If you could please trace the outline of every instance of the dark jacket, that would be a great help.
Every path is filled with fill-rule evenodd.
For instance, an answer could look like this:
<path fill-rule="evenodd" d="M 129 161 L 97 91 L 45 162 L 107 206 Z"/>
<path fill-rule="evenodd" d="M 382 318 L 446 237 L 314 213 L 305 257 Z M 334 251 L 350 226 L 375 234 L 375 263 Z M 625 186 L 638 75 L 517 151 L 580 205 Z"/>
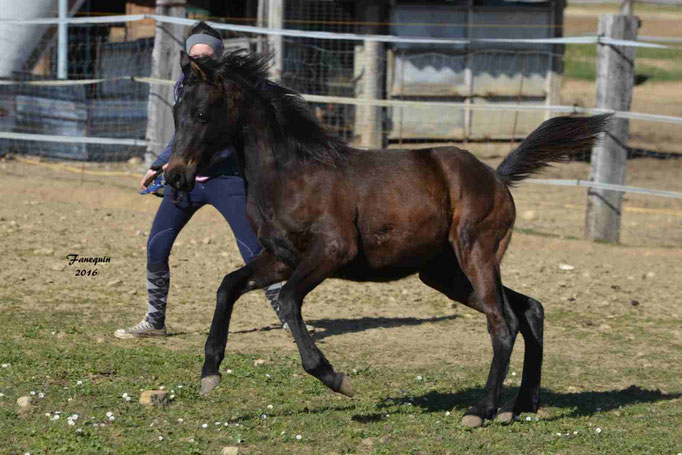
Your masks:
<path fill-rule="evenodd" d="M 240 175 L 233 147 L 230 146 L 219 152 L 219 159 L 215 161 L 207 168 L 198 170 L 198 176 L 204 176 L 213 177 L 221 175 L 236 176 Z M 164 150 L 152 164 L 151 169 L 159 169 L 169 161 L 171 153 L 174 138 L 172 138 Z M 182 93 L 184 74 L 182 74 L 174 87 L 174 99 L 176 103 Z"/>

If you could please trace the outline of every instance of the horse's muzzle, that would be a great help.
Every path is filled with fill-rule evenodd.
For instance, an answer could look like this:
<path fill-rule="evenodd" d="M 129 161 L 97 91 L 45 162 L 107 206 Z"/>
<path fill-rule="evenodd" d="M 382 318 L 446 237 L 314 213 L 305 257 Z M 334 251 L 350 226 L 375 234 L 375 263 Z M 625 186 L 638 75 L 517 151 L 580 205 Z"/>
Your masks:
<path fill-rule="evenodd" d="M 173 188 L 179 191 L 189 192 L 193 189 L 195 182 L 195 177 L 194 172 L 187 171 L 171 170 L 166 169 L 164 176 L 167 183 Z"/>

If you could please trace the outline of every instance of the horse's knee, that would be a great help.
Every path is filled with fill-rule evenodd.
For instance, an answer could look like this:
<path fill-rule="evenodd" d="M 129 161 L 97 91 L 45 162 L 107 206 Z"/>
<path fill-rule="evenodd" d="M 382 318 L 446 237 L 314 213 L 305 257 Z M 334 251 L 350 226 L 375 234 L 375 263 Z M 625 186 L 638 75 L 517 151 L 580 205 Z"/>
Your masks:
<path fill-rule="evenodd" d="M 230 296 L 234 293 L 237 282 L 234 272 L 229 274 L 225 275 L 217 291 L 217 298 L 218 302 L 224 302 L 228 300 Z"/>
<path fill-rule="evenodd" d="M 296 299 L 292 296 L 290 292 L 287 292 L 286 287 L 282 289 L 278 297 L 278 302 L 280 309 L 280 313 L 284 320 L 288 322 L 292 321 L 297 315 L 297 306 Z"/>

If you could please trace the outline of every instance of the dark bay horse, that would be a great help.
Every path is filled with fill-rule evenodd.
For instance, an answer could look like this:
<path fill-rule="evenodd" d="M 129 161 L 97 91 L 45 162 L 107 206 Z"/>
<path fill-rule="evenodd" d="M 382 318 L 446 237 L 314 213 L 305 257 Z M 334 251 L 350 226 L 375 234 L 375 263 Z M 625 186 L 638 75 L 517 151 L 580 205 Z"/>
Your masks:
<path fill-rule="evenodd" d="M 174 108 L 175 139 L 165 179 L 177 190 L 191 191 L 197 173 L 225 144 L 233 144 L 247 186 L 247 215 L 265 250 L 249 264 L 225 276 L 217 292 L 217 303 L 206 345 L 202 377 L 202 394 L 208 393 L 220 383 L 219 366 L 224 357 L 230 318 L 236 300 L 248 291 L 286 280 L 279 297 L 281 308 L 297 344 L 304 369 L 334 391 L 352 397 L 353 388 L 347 375 L 335 371 L 306 330 L 300 311 L 304 297 L 328 277 L 359 281 L 392 281 L 417 273 L 424 283 L 453 299 L 485 314 L 494 352 L 483 400 L 467 410 L 461 423 L 474 427 L 495 416 L 506 423 L 522 412 L 538 411 L 543 344 L 543 306 L 537 301 L 502 285 L 499 266 L 510 240 L 515 219 L 515 206 L 508 188 L 551 163 L 568 159 L 571 154 L 588 151 L 607 124 L 608 116 L 553 118 L 541 124 L 494 170 L 466 151 L 451 146 L 406 151 L 362 150 L 353 148 L 324 130 L 298 94 L 267 79 L 268 58 L 253 53 L 231 52 L 217 62 L 204 58 L 195 60 L 183 53 L 180 60 L 185 76 L 185 88 Z M 522 382 L 517 397 L 500 407 L 499 398 L 517 332 L 522 333 L 525 345 Z"/>

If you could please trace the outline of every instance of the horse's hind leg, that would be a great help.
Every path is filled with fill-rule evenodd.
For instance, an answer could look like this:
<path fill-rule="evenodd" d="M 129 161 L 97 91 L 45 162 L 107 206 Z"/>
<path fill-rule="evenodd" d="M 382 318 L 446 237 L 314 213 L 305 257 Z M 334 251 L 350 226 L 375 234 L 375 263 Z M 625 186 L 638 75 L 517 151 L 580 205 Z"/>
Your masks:
<path fill-rule="evenodd" d="M 286 280 L 291 273 L 291 269 L 268 252 L 264 250 L 247 265 L 225 276 L 217 292 L 217 302 L 209 334 L 205 346 L 205 360 L 202 370 L 201 392 L 202 396 L 214 389 L 220 382 L 219 366 L 223 360 L 227 341 L 229 324 L 234 304 L 239 297 L 250 290 L 261 288 L 280 281 Z"/>
<path fill-rule="evenodd" d="M 507 301 L 500 278 L 499 263 L 494 246 L 495 242 L 487 242 L 479 238 L 471 245 L 464 247 L 455 243 L 458 267 L 451 267 L 449 277 L 445 277 L 446 269 L 432 265 L 419 275 L 426 284 L 439 290 L 454 299 L 485 314 L 488 321 L 488 328 L 493 346 L 494 355 L 485 389 L 485 396 L 483 401 L 467 410 L 462 422 L 466 426 L 480 426 L 484 419 L 491 419 L 497 412 L 503 381 L 506 374 L 515 338 L 519 328 L 519 321 Z"/>
<path fill-rule="evenodd" d="M 525 347 L 524 362 L 521 387 L 516 397 L 501 408 L 498 414 L 498 419 L 503 422 L 508 422 L 522 412 L 536 412 L 538 408 L 543 348 L 543 306 L 535 300 L 504 286 L 505 294 L 509 303 L 509 308 L 514 315 L 517 322 L 510 325 L 511 328 L 518 327 L 524 338 Z M 460 267 L 454 252 L 449 251 L 442 254 L 420 272 L 420 279 L 426 284 L 452 299 L 483 313 L 484 309 L 474 293 L 473 287 Z"/>
<path fill-rule="evenodd" d="M 508 422 L 522 412 L 537 412 L 539 404 L 539 396 L 543 350 L 543 331 L 544 311 L 542 305 L 537 301 L 505 286 L 505 293 L 512 309 L 519 320 L 519 328 L 523 336 L 525 345 L 523 369 L 521 386 L 516 397 L 502 407 L 498 415 L 498 419 L 504 422 Z"/>

